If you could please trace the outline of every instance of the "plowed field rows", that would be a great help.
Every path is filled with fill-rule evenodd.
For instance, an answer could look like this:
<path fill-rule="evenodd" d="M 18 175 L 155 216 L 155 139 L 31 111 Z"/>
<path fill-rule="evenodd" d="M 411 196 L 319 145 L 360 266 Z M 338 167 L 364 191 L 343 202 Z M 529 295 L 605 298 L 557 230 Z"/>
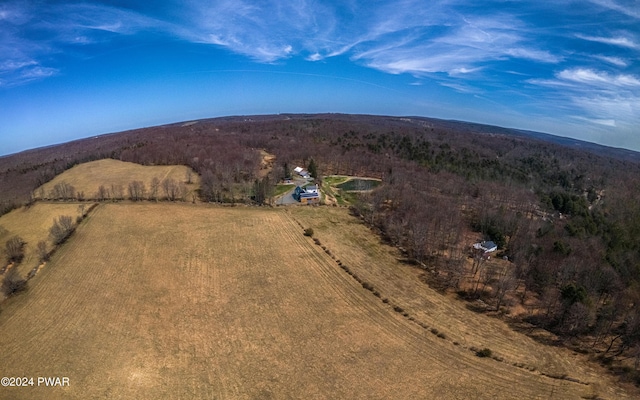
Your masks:
<path fill-rule="evenodd" d="M 607 381 L 597 380 L 585 366 L 567 352 L 546 348 L 503 327 L 496 321 L 472 313 L 418 284 L 414 273 L 395 263 L 392 253 L 343 211 L 326 208 L 298 209 L 223 208 L 186 204 L 104 204 L 99 207 L 32 282 L 30 291 L 6 302 L 0 315 L 0 376 L 62 376 L 70 378 L 70 387 L 0 388 L 0 397 L 33 399 L 72 398 L 215 398 L 248 399 L 291 398 L 443 399 L 548 398 L 614 397 Z M 308 237 L 303 236 L 298 221 L 315 229 L 319 238 L 341 259 L 418 319 L 447 333 L 447 339 L 441 339 L 397 312 L 359 284 Z M 535 371 L 487 358 L 477 358 L 467 347 L 473 344 L 490 346 L 499 354 L 537 366 Z M 549 373 L 564 372 L 585 383 L 550 378 L 539 373 L 547 367 Z"/>
<path fill-rule="evenodd" d="M 339 260 L 363 281 L 372 285 L 382 298 L 387 298 L 390 305 L 398 305 L 417 323 L 421 323 L 429 333 L 433 329 L 444 335 L 445 339 L 432 335 L 427 337 L 434 345 L 432 352 L 442 354 L 437 359 L 446 359 L 451 356 L 447 344 L 457 343 L 456 350 L 465 349 L 473 356 L 472 348 L 489 348 L 501 361 L 491 361 L 504 366 L 492 365 L 490 369 L 483 366 L 484 372 L 492 372 L 497 374 L 492 385 L 501 385 L 500 381 L 507 381 L 510 374 L 519 374 L 516 369 L 530 375 L 539 375 L 541 383 L 554 377 L 564 377 L 569 379 L 556 380 L 555 384 L 564 387 L 570 392 L 587 396 L 599 396 L 605 398 L 626 398 L 627 394 L 619 389 L 605 370 L 586 362 L 586 358 L 563 348 L 545 346 L 522 334 L 514 332 L 505 322 L 469 311 L 463 302 L 455 300 L 432 289 L 419 279 L 420 269 L 398 262 L 403 256 L 397 249 L 383 244 L 369 229 L 357 219 L 350 216 L 345 208 L 324 208 L 321 212 L 313 208 L 300 207 L 287 210 L 303 228 L 312 227 L 318 240 Z M 553 387 L 553 398 L 559 397 L 558 388 Z M 573 379 L 587 384 L 576 387 Z M 499 369 L 506 366 L 512 367 L 506 372 Z"/>

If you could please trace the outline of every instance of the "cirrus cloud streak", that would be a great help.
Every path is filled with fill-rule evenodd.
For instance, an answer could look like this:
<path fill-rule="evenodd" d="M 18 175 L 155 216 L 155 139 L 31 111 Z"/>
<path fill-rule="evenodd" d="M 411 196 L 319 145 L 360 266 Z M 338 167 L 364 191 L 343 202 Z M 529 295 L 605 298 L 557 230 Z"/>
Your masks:
<path fill-rule="evenodd" d="M 548 115 L 546 119 L 558 121 L 558 133 L 571 132 L 575 124 L 563 128 L 563 118 L 569 117 L 584 124 L 587 130 L 611 128 L 611 143 L 616 143 L 616 135 L 631 135 L 639 122 L 640 76 L 640 12 L 633 1 L 611 0 L 590 0 L 577 7 L 571 2 L 539 2 L 528 0 L 518 2 L 455 0 L 432 2 L 417 0 L 380 1 L 246 0 L 130 2 L 118 7 L 113 1 L 57 2 L 26 0 L 0 4 L 0 88 L 9 88 L 56 76 L 65 72 L 64 56 L 90 57 L 117 41 L 168 40 L 203 45 L 208 48 L 240 55 L 250 61 L 285 68 L 290 61 L 316 66 L 339 62 L 371 69 L 389 75 L 409 75 L 409 79 L 397 79 L 407 87 L 423 88 L 436 86 L 452 95 L 474 97 L 480 114 L 500 104 L 504 110 L 514 106 L 514 115 Z M 523 117 L 522 126 L 533 129 L 532 118 Z"/>

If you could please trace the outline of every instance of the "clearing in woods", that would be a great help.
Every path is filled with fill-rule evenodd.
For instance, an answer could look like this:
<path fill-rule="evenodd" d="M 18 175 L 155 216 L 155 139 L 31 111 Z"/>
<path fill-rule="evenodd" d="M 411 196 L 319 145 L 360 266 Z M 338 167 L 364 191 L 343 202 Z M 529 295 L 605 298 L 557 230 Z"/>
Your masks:
<path fill-rule="evenodd" d="M 503 398 L 625 398 L 625 394 L 567 350 L 548 348 L 508 329 L 499 321 L 475 314 L 421 284 L 413 270 L 396 262 L 395 249 L 380 244 L 377 238 L 343 209 L 321 208 L 270 209 L 246 207 L 227 208 L 188 204 L 121 204 L 101 204 L 53 257 L 49 266 L 34 278 L 29 292 L 6 301 L 0 316 L 1 376 L 69 376 L 69 387 L 1 388 L 0 397 L 57 398 L 231 398 L 235 399 L 272 398 L 490 399 Z M 314 228 L 317 237 L 335 257 L 380 291 L 381 298 L 364 288 L 302 230 L 301 226 Z M 476 357 L 471 347 L 490 347 L 503 361 Z M 419 325 L 419 321 L 446 334 L 443 339 Z M 402 306 L 414 320 L 393 310 L 392 304 Z M 557 379 L 564 374 L 573 380 Z"/>
<path fill-rule="evenodd" d="M 127 192 L 128 185 L 135 180 L 143 182 L 147 191 L 151 188 L 152 179 L 157 177 L 161 183 L 165 179 L 172 179 L 179 183 L 186 183 L 189 167 L 180 165 L 160 166 L 147 166 L 111 159 L 103 159 L 77 165 L 57 176 L 51 181 L 46 183 L 34 191 L 34 197 L 39 198 L 48 198 L 53 188 L 57 184 L 65 182 L 74 186 L 76 192 L 84 192 L 85 198 L 90 199 L 97 198 L 98 188 L 102 185 L 108 189 L 113 185 L 122 187 L 125 197 L 128 197 Z M 187 189 L 191 192 L 197 188 L 199 177 L 194 171 L 191 176 L 193 184 L 187 184 Z M 159 196 L 164 197 L 163 190 L 159 189 Z"/>

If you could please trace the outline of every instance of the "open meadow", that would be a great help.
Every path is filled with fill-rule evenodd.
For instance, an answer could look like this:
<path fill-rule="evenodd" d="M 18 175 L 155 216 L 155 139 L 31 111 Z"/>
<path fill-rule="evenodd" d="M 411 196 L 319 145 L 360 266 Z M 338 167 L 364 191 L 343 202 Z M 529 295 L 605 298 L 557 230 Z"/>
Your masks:
<path fill-rule="evenodd" d="M 70 386 L 0 388 L 0 398 L 24 399 L 87 398 L 222 398 L 245 399 L 295 398 L 465 399 L 472 398 L 626 398 L 624 392 L 567 350 L 546 347 L 510 330 L 501 322 L 472 312 L 420 283 L 414 270 L 397 262 L 395 249 L 384 245 L 344 209 L 326 207 L 278 209 L 161 203 L 100 204 L 30 283 L 29 291 L 4 302 L 0 316 L 0 376 L 68 376 Z M 379 298 L 338 265 L 337 259 L 381 292 Z M 500 360 L 475 356 L 472 347 L 489 347 Z M 304 235 L 302 227 L 313 227 L 317 237 L 331 254 Z M 392 307 L 400 306 L 408 313 L 404 316 Z M 436 327 L 444 338 L 432 333 Z"/>
<path fill-rule="evenodd" d="M 186 166 L 176 165 L 143 166 L 138 164 L 111 159 L 102 159 L 77 165 L 57 176 L 52 180 L 44 184 L 34 191 L 34 198 L 57 198 L 54 190 L 55 186 L 64 183 L 72 184 L 76 194 L 70 197 L 76 197 L 77 193 L 83 193 L 85 199 L 97 199 L 103 197 L 118 197 L 112 192 L 120 190 L 123 197 L 129 198 L 128 189 L 129 184 L 135 181 L 142 182 L 145 194 L 140 197 L 146 198 L 151 194 L 154 178 L 157 178 L 157 192 L 154 197 L 166 197 L 162 183 L 166 180 L 171 180 L 177 184 L 184 183 L 187 191 L 187 195 L 195 190 L 199 181 L 199 176 Z M 99 194 L 100 185 L 104 187 L 106 194 Z"/>
<path fill-rule="evenodd" d="M 38 242 L 43 241 L 46 243 L 48 251 L 52 248 L 53 244 L 49 235 L 49 231 L 55 219 L 63 215 L 70 216 L 74 220 L 89 208 L 90 204 L 66 203 L 56 203 L 50 204 L 40 203 L 36 203 L 28 208 L 24 207 L 13 211 L 0 217 L 0 242 L 2 245 L 0 248 L 0 259 L 4 264 L 6 257 L 6 250 L 4 244 L 12 237 L 17 235 L 25 241 L 24 248 L 24 258 L 17 268 L 18 273 L 23 277 L 27 275 L 32 269 L 40 264 L 40 258 L 38 254 L 37 247 Z"/>

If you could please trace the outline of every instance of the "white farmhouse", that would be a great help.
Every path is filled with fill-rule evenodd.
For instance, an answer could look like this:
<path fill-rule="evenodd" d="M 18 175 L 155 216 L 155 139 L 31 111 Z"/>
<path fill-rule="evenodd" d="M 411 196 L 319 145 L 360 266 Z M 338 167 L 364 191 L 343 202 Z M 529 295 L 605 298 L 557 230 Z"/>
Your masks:
<path fill-rule="evenodd" d="M 475 249 L 484 251 L 484 253 L 489 253 L 493 252 L 497 250 L 497 245 L 492 241 L 481 241 L 483 242 L 475 243 L 473 246 Z"/>

